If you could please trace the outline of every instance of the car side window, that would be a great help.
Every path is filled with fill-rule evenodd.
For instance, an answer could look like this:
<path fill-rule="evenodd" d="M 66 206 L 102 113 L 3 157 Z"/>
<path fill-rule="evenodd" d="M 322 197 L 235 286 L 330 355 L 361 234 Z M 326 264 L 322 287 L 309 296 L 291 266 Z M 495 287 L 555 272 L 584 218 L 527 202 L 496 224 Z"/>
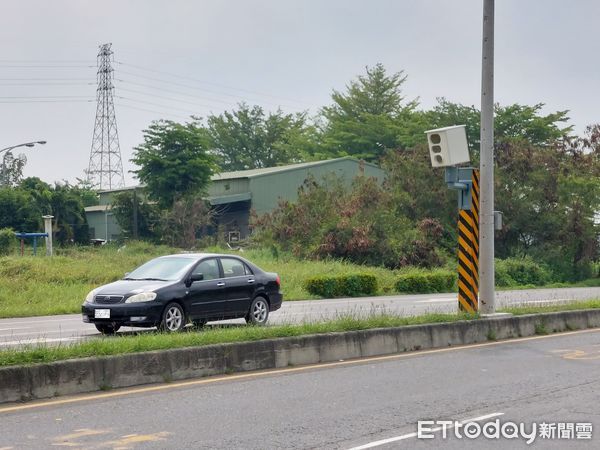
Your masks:
<path fill-rule="evenodd" d="M 246 266 L 242 261 L 232 258 L 221 258 L 221 262 L 223 269 L 224 277 L 235 277 L 247 275 L 249 271 Z"/>
<path fill-rule="evenodd" d="M 211 258 L 213 259 L 208 259 L 203 261 L 199 263 L 193 271 L 193 275 L 194 274 L 202 273 L 204 276 L 204 280 L 212 280 L 220 278 L 219 266 L 216 258 Z"/>

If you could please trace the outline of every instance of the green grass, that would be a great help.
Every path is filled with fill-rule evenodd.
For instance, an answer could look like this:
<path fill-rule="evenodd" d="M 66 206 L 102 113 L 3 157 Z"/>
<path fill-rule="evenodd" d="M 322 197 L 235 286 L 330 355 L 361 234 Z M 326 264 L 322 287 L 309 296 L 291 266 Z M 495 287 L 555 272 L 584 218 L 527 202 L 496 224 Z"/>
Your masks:
<path fill-rule="evenodd" d="M 58 249 L 56 257 L 48 258 L 40 254 L 36 257 L 32 256 L 12 256 L 0 257 L 0 318 L 62 314 L 79 312 L 81 304 L 87 293 L 93 288 L 119 279 L 139 265 L 154 257 L 182 251 L 178 249 L 136 242 L 128 244 L 122 249 L 113 246 Z M 383 268 L 362 266 L 338 260 L 306 261 L 284 254 L 274 257 L 268 250 L 248 250 L 243 252 L 225 251 L 221 249 L 208 249 L 224 253 L 238 254 L 250 260 L 265 270 L 280 274 L 285 301 L 317 298 L 308 293 L 303 287 L 304 280 L 315 275 L 338 275 L 356 272 L 372 273 L 378 277 L 380 295 L 393 293 L 393 286 L 397 272 Z"/>
<path fill-rule="evenodd" d="M 101 247 L 75 247 L 56 250 L 56 256 L 47 259 L 41 250 L 37 256 L 0 256 L 0 318 L 77 313 L 86 294 L 95 287 L 120 279 L 126 273 L 153 257 L 181 251 L 177 249 L 133 241 L 122 248 L 110 245 Z M 208 251 L 238 254 L 254 262 L 265 270 L 279 273 L 282 281 L 282 289 L 285 301 L 316 299 L 303 288 L 304 280 L 317 275 L 341 275 L 360 272 L 376 275 L 378 282 L 377 295 L 390 295 L 395 293 L 394 286 L 399 274 L 409 272 L 415 269 L 407 268 L 395 271 L 380 267 L 363 266 L 340 260 L 329 259 L 317 261 L 300 260 L 286 253 L 275 255 L 268 249 L 254 249 L 238 252 L 212 248 Z M 571 285 L 550 285 L 550 287 L 585 286 L 600 286 L 600 277 Z"/>
<path fill-rule="evenodd" d="M 173 334 L 154 332 L 143 332 L 133 335 L 120 335 L 109 337 L 103 337 L 65 345 L 53 346 L 42 345 L 25 347 L 20 349 L 0 350 L 0 366 L 5 366 L 51 362 L 61 360 L 98 356 L 104 356 L 133 353 L 156 350 L 203 346 L 212 344 L 253 341 L 266 339 L 369 329 L 433 323 L 451 322 L 474 319 L 478 317 L 466 314 L 429 314 L 412 317 L 401 317 L 384 314 L 379 314 L 364 318 L 349 316 L 341 316 L 333 321 L 260 327 L 248 326 L 224 326 L 208 327 L 203 330 L 192 329 L 186 332 Z"/>
<path fill-rule="evenodd" d="M 596 309 L 600 308 L 600 299 L 596 299 L 596 300 L 580 301 L 557 304 L 553 304 L 538 306 L 521 306 L 505 308 L 502 309 L 498 312 L 507 312 L 515 315 L 534 314 L 539 313 L 556 312 L 587 309 Z"/>
<path fill-rule="evenodd" d="M 336 320 L 298 324 L 290 324 L 264 327 L 242 326 L 210 326 L 202 330 L 191 328 L 182 333 L 171 334 L 148 331 L 132 334 L 122 334 L 110 337 L 102 337 L 64 345 L 50 346 L 44 344 L 11 349 L 0 350 L 0 366 L 24 365 L 87 357 L 126 354 L 148 351 L 201 346 L 215 344 L 254 341 L 266 339 L 380 328 L 439 323 L 448 323 L 463 320 L 476 320 L 480 316 L 463 313 L 455 314 L 440 314 L 434 313 L 409 317 L 402 317 L 383 313 L 362 318 L 351 315 L 342 315 Z M 523 307 L 509 308 L 502 310 L 516 315 L 600 308 L 600 300 L 578 302 L 549 306 Z M 549 333 L 541 321 L 536 327 L 536 334 Z M 496 340 L 496 333 L 488 333 L 487 340 Z"/>
<path fill-rule="evenodd" d="M 152 257 L 172 252 L 169 248 L 135 244 L 120 251 L 115 247 L 95 247 L 59 249 L 56 256 L 49 258 L 42 256 L 12 256 L 0 257 L 0 318 L 58 314 L 78 312 L 85 296 L 90 290 L 99 285 L 111 282 L 123 277 L 124 273 L 129 271 Z"/>

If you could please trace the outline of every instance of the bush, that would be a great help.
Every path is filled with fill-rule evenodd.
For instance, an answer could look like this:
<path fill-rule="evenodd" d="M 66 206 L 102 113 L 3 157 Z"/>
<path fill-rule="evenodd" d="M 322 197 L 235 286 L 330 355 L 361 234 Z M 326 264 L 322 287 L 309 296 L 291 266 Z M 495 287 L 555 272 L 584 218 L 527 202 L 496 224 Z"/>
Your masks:
<path fill-rule="evenodd" d="M 377 280 L 375 276 L 370 274 L 349 274 L 351 275 L 329 276 L 318 276 L 307 279 L 304 284 L 305 289 L 311 294 L 325 298 L 342 297 L 352 297 L 377 294 Z"/>
<path fill-rule="evenodd" d="M 17 240 L 13 230 L 10 228 L 2 228 L 0 231 L 0 255 L 5 255 L 9 254 L 16 245 L 17 244 Z"/>
<path fill-rule="evenodd" d="M 341 259 L 361 265 L 382 266 L 392 269 L 408 266 L 437 267 L 445 261 L 445 255 L 440 251 L 438 243 L 444 234 L 444 228 L 437 220 L 428 218 L 414 220 L 406 215 L 407 208 L 399 207 L 393 192 L 379 184 L 374 178 L 356 177 L 350 186 L 341 178 L 332 176 L 319 181 L 309 177 L 298 191 L 298 199 L 294 202 L 281 202 L 277 208 L 269 213 L 252 217 L 253 241 L 262 246 L 275 245 L 301 259 Z"/>
<path fill-rule="evenodd" d="M 495 268 L 496 282 L 496 286 L 519 286 L 530 285 L 539 286 L 547 284 L 552 281 L 549 270 L 544 266 L 534 261 L 529 257 L 523 258 L 509 258 L 502 260 L 496 260 Z"/>
<path fill-rule="evenodd" d="M 519 284 L 510 276 L 506 263 L 505 265 L 502 260 L 495 260 L 495 285 L 499 287 L 515 287 Z"/>
<path fill-rule="evenodd" d="M 414 270 L 400 275 L 395 284 L 395 287 L 398 292 L 413 293 L 423 293 L 450 292 L 454 289 L 456 278 L 456 274 L 447 270 L 419 271 Z"/>

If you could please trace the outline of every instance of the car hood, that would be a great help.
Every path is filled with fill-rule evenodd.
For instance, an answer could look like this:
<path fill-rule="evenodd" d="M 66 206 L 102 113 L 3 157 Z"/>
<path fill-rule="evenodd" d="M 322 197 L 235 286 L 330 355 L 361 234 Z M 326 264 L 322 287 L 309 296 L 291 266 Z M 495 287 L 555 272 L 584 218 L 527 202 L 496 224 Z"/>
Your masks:
<path fill-rule="evenodd" d="M 143 292 L 154 291 L 178 283 L 175 281 L 160 281 L 138 280 L 118 280 L 118 281 L 102 286 L 98 290 L 95 295 L 107 295 L 121 295 L 134 294 Z"/>

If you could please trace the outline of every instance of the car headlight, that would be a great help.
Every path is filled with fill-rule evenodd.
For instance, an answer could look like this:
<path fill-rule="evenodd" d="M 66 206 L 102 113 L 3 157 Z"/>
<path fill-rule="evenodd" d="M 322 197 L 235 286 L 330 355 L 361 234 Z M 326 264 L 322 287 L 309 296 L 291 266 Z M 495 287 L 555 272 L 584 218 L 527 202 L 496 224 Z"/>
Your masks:
<path fill-rule="evenodd" d="M 126 299 L 125 303 L 131 303 L 146 302 L 154 300 L 157 296 L 158 295 L 154 292 L 141 292 L 143 293 L 136 294 Z"/>
<path fill-rule="evenodd" d="M 85 303 L 93 303 L 94 299 L 95 296 L 98 290 L 98 288 L 94 289 L 88 293 L 85 299 Z"/>

